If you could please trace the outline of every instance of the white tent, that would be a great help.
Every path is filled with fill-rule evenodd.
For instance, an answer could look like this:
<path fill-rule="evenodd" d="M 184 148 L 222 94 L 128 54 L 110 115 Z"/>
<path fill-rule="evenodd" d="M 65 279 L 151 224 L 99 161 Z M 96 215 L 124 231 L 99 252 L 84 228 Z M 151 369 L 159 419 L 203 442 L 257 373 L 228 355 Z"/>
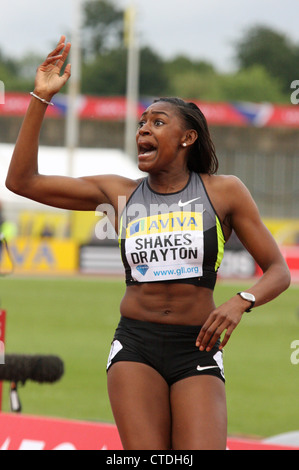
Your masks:
<path fill-rule="evenodd" d="M 76 177 L 100 174 L 116 174 L 134 179 L 144 176 L 138 169 L 137 162 L 135 163 L 120 150 L 114 149 L 87 149 L 79 148 L 74 151 L 72 159 L 72 176 Z M 17 211 L 24 209 L 29 210 L 50 210 L 52 209 L 21 197 L 14 194 L 5 187 L 5 181 L 14 146 L 10 144 L 0 144 L 0 201 L 2 202 L 6 216 L 9 211 L 10 218 Z M 69 155 L 66 147 L 48 147 L 40 146 L 39 151 L 39 171 L 43 174 L 54 174 L 66 176 L 69 174 Z"/>

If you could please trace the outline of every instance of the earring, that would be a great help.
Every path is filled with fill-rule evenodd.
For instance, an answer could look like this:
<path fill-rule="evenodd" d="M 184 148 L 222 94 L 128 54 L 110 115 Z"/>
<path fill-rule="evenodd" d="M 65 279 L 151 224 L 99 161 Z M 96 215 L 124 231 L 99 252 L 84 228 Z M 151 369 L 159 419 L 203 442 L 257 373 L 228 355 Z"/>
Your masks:
<path fill-rule="evenodd" d="M 187 143 L 183 143 L 182 145 L 183 147 L 187 147 Z"/>

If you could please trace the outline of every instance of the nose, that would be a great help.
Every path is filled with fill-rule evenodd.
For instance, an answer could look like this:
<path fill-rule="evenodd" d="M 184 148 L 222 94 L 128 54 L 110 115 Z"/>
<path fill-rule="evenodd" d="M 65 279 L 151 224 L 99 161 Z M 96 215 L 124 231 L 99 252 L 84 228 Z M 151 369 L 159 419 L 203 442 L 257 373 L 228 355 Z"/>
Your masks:
<path fill-rule="evenodd" d="M 150 125 L 149 127 L 148 123 L 144 123 L 139 127 L 138 132 L 141 135 L 149 135 L 151 133 L 150 129 Z"/>

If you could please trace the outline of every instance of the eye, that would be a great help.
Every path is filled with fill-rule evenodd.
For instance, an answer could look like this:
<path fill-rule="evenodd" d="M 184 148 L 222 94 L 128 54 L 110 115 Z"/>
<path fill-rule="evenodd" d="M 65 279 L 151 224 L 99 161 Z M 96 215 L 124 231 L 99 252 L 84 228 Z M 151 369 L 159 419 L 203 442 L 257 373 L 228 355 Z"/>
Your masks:
<path fill-rule="evenodd" d="M 162 119 L 157 119 L 155 122 L 155 126 L 159 127 L 163 125 L 164 125 L 164 121 L 160 120 Z"/>
<path fill-rule="evenodd" d="M 137 127 L 137 129 L 140 129 L 145 123 L 145 121 L 139 121 Z"/>

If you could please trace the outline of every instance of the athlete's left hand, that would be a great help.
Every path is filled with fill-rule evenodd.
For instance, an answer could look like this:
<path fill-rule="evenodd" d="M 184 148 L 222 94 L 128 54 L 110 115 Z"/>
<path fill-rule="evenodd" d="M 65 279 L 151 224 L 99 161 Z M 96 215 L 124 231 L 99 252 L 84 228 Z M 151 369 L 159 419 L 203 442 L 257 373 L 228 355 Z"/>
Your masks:
<path fill-rule="evenodd" d="M 225 335 L 220 345 L 219 349 L 222 350 L 229 340 L 233 332 L 241 320 L 244 312 L 238 298 L 234 297 L 212 311 L 207 320 L 202 327 L 196 341 L 196 346 L 202 351 L 210 351 L 226 329 Z"/>

